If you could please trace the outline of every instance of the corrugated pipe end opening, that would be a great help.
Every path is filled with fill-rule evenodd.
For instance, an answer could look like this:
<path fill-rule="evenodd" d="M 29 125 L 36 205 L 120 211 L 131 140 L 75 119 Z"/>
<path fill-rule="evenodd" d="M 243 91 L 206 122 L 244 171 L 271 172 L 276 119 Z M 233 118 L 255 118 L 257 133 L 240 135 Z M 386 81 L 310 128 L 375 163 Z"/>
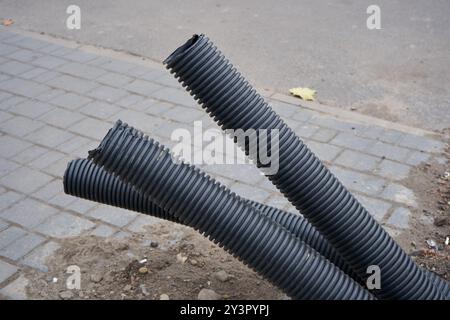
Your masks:
<path fill-rule="evenodd" d="M 174 62 L 189 51 L 196 43 L 199 39 L 203 37 L 203 34 L 199 35 L 195 34 L 181 46 L 179 47 L 166 58 L 163 62 L 163 64 L 168 65 Z"/>

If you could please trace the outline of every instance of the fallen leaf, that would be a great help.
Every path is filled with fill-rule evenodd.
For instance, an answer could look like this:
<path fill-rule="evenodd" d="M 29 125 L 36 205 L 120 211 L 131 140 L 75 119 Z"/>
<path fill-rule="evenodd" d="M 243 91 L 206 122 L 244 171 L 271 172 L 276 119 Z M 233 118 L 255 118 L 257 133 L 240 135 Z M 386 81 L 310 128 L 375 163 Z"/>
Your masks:
<path fill-rule="evenodd" d="M 290 93 L 295 96 L 299 97 L 304 100 L 310 101 L 314 101 L 314 96 L 316 92 L 316 90 L 304 87 L 305 88 L 299 87 L 295 88 L 293 88 L 289 90 Z"/>
<path fill-rule="evenodd" d="M 10 26 L 15 22 L 11 19 L 4 19 L 2 22 L 3 25 L 6 26 Z"/>

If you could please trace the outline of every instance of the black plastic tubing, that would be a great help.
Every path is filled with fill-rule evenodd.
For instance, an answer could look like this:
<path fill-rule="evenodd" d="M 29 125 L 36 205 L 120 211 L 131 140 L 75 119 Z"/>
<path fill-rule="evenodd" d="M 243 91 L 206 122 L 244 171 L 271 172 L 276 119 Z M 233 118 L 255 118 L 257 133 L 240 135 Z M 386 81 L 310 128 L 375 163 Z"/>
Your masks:
<path fill-rule="evenodd" d="M 104 169 L 88 159 L 77 159 L 69 162 L 63 178 L 64 191 L 67 194 L 81 198 L 138 212 L 173 222 L 180 223 L 177 218 L 165 211 L 139 192 L 130 184 L 124 182 Z M 340 257 L 336 251 L 307 220 L 300 215 L 281 210 L 252 200 L 244 200 L 263 214 L 280 225 L 318 252 L 343 271 L 357 281 L 356 276 L 347 263 Z M 430 271 L 428 274 L 439 291 L 443 293 L 446 297 L 450 298 L 450 288 L 445 280 Z M 359 281 L 363 286 L 365 285 Z"/>
<path fill-rule="evenodd" d="M 373 264 L 381 269 L 381 289 L 373 293 L 383 299 L 442 299 L 443 297 L 421 269 L 411 259 L 339 181 L 306 146 L 221 53 L 205 35 L 195 35 L 172 53 L 164 62 L 166 66 L 214 120 L 224 129 L 267 129 L 269 138 L 272 129 L 277 129 L 279 133 L 279 169 L 277 173 L 267 176 L 288 199 L 333 246 L 352 267 L 363 280 L 367 277 L 367 268 Z M 249 155 L 249 149 L 247 144 L 244 152 Z"/>
<path fill-rule="evenodd" d="M 269 218 L 260 214 L 255 208 L 239 198 L 233 193 L 198 169 L 184 163 L 174 160 L 168 149 L 134 129 L 118 121 L 102 141 L 97 149 L 90 151 L 89 156 L 94 162 L 133 186 L 157 205 L 178 219 L 181 223 L 194 228 L 277 286 L 293 299 L 373 299 L 372 295 L 325 258 Z"/>
<path fill-rule="evenodd" d="M 147 197 L 134 188 L 131 184 L 123 182 L 119 177 L 111 174 L 103 168 L 97 165 L 92 161 L 88 159 L 77 159 L 69 162 L 63 177 L 64 193 L 85 199 L 138 212 L 174 222 L 180 223 L 178 219 L 157 205 Z M 340 257 L 336 251 L 307 220 L 300 215 L 288 212 L 250 200 L 240 198 L 257 209 L 262 214 L 274 221 L 322 255 L 351 277 L 355 276 L 354 272 L 344 260 Z"/>

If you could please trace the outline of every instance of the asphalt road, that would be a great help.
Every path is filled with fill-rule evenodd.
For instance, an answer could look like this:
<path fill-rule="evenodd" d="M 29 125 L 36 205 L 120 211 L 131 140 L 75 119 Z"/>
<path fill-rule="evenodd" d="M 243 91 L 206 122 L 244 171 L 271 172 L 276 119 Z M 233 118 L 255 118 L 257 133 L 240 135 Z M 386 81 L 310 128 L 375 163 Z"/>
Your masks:
<path fill-rule="evenodd" d="M 433 0 L 376 1 L 381 9 L 381 30 L 369 30 L 366 26 L 367 8 L 373 1 L 342 0 L 338 1 L 312 1 L 296 0 L 276 1 L 262 0 L 236 1 L 201 0 L 197 1 L 177 0 L 94 0 L 45 0 L 37 1 L 15 0 L 0 0 L 0 18 L 12 18 L 15 22 L 13 27 L 46 33 L 87 43 L 130 52 L 161 61 L 174 49 L 194 33 L 206 33 L 254 85 L 283 92 L 294 86 L 307 86 L 318 90 L 317 101 L 330 105 L 350 109 L 411 125 L 433 130 L 450 127 L 450 29 L 449 25 L 450 1 Z M 81 9 L 81 30 L 67 30 L 66 25 L 66 7 L 76 3 Z"/>

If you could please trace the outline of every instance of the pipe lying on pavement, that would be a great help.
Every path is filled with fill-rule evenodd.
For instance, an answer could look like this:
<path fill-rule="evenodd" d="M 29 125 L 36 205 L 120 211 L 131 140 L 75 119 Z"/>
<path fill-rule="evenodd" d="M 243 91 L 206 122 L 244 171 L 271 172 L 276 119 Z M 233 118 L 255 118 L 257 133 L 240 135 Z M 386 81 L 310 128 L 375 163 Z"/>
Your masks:
<path fill-rule="evenodd" d="M 224 129 L 265 129 L 268 133 L 267 142 L 270 138 L 272 130 L 279 130 L 279 171 L 267 176 L 274 184 L 309 221 L 335 248 L 357 273 L 360 278 L 366 279 L 368 266 L 377 265 L 381 271 L 381 288 L 373 293 L 384 299 L 443 299 L 442 295 L 428 278 L 425 272 L 414 263 L 410 258 L 341 183 L 306 146 L 230 63 L 205 35 L 195 35 L 172 53 L 164 62 L 166 66 L 215 121 Z M 252 156 L 248 145 L 243 145 L 246 154 Z M 258 134 L 259 142 L 266 141 Z"/>
<path fill-rule="evenodd" d="M 145 196 L 184 224 L 192 227 L 225 249 L 278 287 L 294 299 L 373 299 L 372 295 L 325 258 L 276 223 L 242 200 L 233 193 L 198 169 L 186 164 L 174 161 L 168 149 L 134 129 L 118 121 L 102 141 L 97 149 L 90 151 L 89 156 L 96 164 L 102 166 L 109 172 L 118 176 L 125 183 L 129 183 Z"/>

